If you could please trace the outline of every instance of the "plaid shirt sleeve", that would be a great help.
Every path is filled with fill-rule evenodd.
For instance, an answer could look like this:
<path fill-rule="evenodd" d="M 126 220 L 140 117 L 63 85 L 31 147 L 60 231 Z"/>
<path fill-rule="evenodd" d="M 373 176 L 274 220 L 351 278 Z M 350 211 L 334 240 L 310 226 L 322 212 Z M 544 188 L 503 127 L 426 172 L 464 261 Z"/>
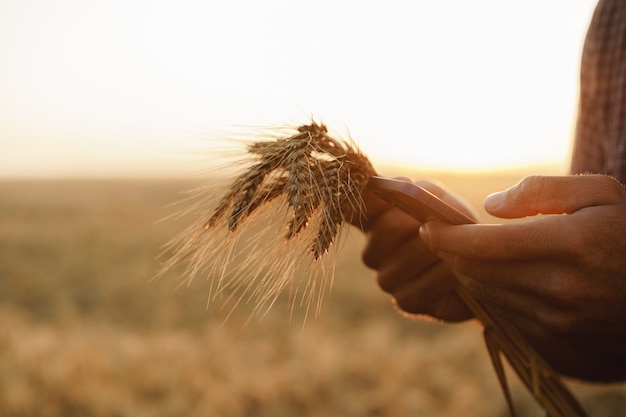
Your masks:
<path fill-rule="evenodd" d="M 622 183 L 626 183 L 626 0 L 600 0 L 594 12 L 583 47 L 580 78 L 580 96 L 571 167 L 572 173 L 605 173 L 619 179 Z"/>

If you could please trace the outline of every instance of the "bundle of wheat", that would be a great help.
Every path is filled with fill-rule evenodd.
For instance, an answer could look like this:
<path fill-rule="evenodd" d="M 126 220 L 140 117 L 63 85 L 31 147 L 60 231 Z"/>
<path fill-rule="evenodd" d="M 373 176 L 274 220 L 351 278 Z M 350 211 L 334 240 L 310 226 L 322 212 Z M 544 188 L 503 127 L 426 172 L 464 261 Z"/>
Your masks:
<path fill-rule="evenodd" d="M 220 193 L 221 197 L 214 210 L 207 210 L 214 200 L 213 194 L 199 188 L 191 197 L 195 202 L 186 211 L 196 216 L 197 221 L 166 245 L 166 253 L 170 256 L 163 266 L 161 274 L 179 264 L 187 264 L 183 281 L 188 282 L 201 273 L 211 278 L 210 299 L 232 304 L 232 309 L 243 300 L 255 299 L 255 313 L 264 313 L 285 289 L 289 288 L 293 304 L 297 302 L 308 308 L 314 305 L 318 313 L 324 295 L 332 284 L 337 239 L 345 225 L 347 216 L 363 210 L 361 191 L 375 172 L 370 162 L 353 143 L 336 139 L 329 135 L 325 125 L 314 123 L 298 127 L 291 135 L 270 137 L 263 140 L 246 142 L 246 156 L 239 161 L 229 162 L 242 168 Z"/>
<path fill-rule="evenodd" d="M 292 135 L 248 142 L 244 169 L 227 187 L 213 211 L 206 211 L 207 199 L 200 199 L 190 210 L 198 215 L 198 220 L 169 243 L 164 251 L 172 256 L 164 263 L 161 274 L 181 263 L 185 264 L 184 281 L 188 282 L 201 273 L 213 278 L 210 299 L 219 298 L 234 302 L 233 309 L 243 298 L 256 299 L 256 312 L 267 311 L 281 292 L 290 287 L 294 302 L 298 297 L 307 308 L 313 304 L 319 309 L 323 294 L 332 282 L 334 261 L 332 247 L 348 219 L 364 210 L 361 196 L 369 180 L 376 172 L 367 158 L 353 143 L 332 138 L 324 125 L 313 122 L 296 128 Z M 586 413 L 557 375 L 510 323 L 500 320 L 459 285 L 459 295 L 485 327 L 485 341 L 512 415 L 514 411 L 500 358 L 502 352 L 528 389 L 552 417 L 585 417 Z M 295 282 L 297 277 L 308 277 L 300 282 Z"/>

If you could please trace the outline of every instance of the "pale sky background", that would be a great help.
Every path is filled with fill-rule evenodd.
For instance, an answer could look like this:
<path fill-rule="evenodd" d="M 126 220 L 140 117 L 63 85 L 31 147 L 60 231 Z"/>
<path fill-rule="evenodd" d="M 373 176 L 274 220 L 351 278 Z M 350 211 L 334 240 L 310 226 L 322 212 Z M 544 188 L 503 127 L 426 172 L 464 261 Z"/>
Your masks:
<path fill-rule="evenodd" d="M 595 0 L 530 0 L 519 2 L 498 0 L 402 1 L 283 0 L 175 1 L 135 0 L 0 0 L 0 177 L 121 176 L 193 175 L 212 159 L 214 139 L 234 125 L 257 126 L 308 122 L 311 114 L 341 134 L 349 132 L 376 164 L 395 163 L 427 168 L 462 169 L 501 168 L 533 163 L 564 163 L 568 155 L 575 112 L 580 51 Z"/>

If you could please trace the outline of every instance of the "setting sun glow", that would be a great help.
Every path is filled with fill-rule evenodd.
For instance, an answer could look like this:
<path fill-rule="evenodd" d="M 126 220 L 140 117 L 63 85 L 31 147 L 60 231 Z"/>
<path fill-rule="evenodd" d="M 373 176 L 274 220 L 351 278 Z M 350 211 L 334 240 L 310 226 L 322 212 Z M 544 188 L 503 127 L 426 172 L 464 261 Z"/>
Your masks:
<path fill-rule="evenodd" d="M 393 1 L 384 2 L 338 1 L 237 0 L 225 2 L 184 0 L 177 2 L 137 0 L 77 1 L 8 0 L 0 4 L 0 177 L 189 175 L 201 168 L 207 156 L 205 149 L 215 131 L 226 132 L 229 126 L 261 126 L 308 122 L 311 117 L 327 123 L 337 134 L 350 134 L 375 163 L 444 169 L 493 169 L 537 163 L 563 163 L 567 158 L 575 113 L 580 51 L 595 0 L 534 0 L 514 3 L 490 0 L 440 2 L 426 1 Z"/>

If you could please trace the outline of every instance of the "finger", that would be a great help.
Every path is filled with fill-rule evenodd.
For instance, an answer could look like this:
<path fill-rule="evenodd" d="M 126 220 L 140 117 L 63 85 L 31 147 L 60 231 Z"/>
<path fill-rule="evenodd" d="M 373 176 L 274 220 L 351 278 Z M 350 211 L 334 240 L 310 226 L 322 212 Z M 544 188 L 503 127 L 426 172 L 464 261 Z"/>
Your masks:
<path fill-rule="evenodd" d="M 457 278 L 473 297 L 486 305 L 501 311 L 504 318 L 515 315 L 528 317 L 534 319 L 536 324 L 550 329 L 555 332 L 564 332 L 572 330 L 578 323 L 574 321 L 575 317 L 581 317 L 580 312 L 575 315 L 570 314 L 580 309 L 578 296 L 587 284 L 567 279 L 574 275 L 563 270 L 560 265 L 558 269 L 549 262 L 534 264 L 527 266 L 522 262 L 496 266 L 485 263 L 479 266 L 473 265 L 470 269 L 461 265 L 458 270 L 454 265 L 460 264 L 449 259 L 445 259 L 451 266 Z"/>
<path fill-rule="evenodd" d="M 613 178 L 605 175 L 583 175 L 579 176 L 563 176 L 559 177 L 531 176 L 525 178 L 514 186 L 502 192 L 491 194 L 485 201 L 484 207 L 490 214 L 504 218 L 516 218 L 540 214 L 551 214 L 572 213 L 584 207 L 611 204 L 617 204 L 625 198 L 626 192 L 623 185 Z"/>
<path fill-rule="evenodd" d="M 407 283 L 399 287 L 392 292 L 395 304 L 403 311 L 414 314 L 427 315 L 442 320 L 451 322 L 464 321 L 474 316 L 455 291 L 459 283 L 451 274 L 446 264 L 442 262 L 435 262 L 429 269 L 420 272 L 419 277 L 408 277 Z"/>
<path fill-rule="evenodd" d="M 530 297 L 550 300 L 553 304 L 564 305 L 568 303 L 567 299 L 561 299 L 572 284 L 565 282 L 568 276 L 566 267 L 560 265 L 560 274 L 553 274 L 554 264 L 548 261 L 530 263 L 526 261 L 512 261 L 500 262 L 486 261 L 482 262 L 470 261 L 455 255 L 441 253 L 442 259 L 448 264 L 459 280 L 478 297 L 487 302 L 505 307 L 511 303 L 517 297 Z"/>
<path fill-rule="evenodd" d="M 579 230 L 571 220 L 569 216 L 554 216 L 521 223 L 498 225 L 483 224 L 479 225 L 448 225 L 438 221 L 430 221 L 421 226 L 419 232 L 420 236 L 426 245 L 437 255 L 441 257 L 441 252 L 453 253 L 468 259 L 498 261 L 550 258 L 569 259 L 585 255 L 578 253 L 571 253 L 574 249 L 582 247 L 578 243 L 581 238 Z"/>
<path fill-rule="evenodd" d="M 362 255 L 363 262 L 371 268 L 377 269 L 389 256 L 392 256 L 397 247 L 414 238 L 419 242 L 422 251 L 426 251 L 424 244 L 419 241 L 418 230 L 421 224 L 412 217 L 399 209 L 394 207 L 389 207 L 389 209 L 384 211 L 370 221 L 368 228 L 368 239 Z M 413 256 L 417 256 L 417 251 Z M 419 249 L 414 248 L 415 252 Z"/>
<path fill-rule="evenodd" d="M 419 279 L 421 273 L 440 261 L 437 257 L 424 246 L 419 237 L 416 233 L 408 240 L 402 244 L 394 248 L 392 256 L 385 257 L 384 262 L 380 263 L 377 269 L 378 273 L 378 282 L 381 288 L 387 292 L 394 293 L 412 281 Z"/>
<path fill-rule="evenodd" d="M 589 343 L 581 343 L 581 339 L 569 337 L 560 333 L 554 333 L 542 326 L 538 325 L 535 318 L 524 315 L 512 314 L 506 318 L 524 335 L 527 340 L 550 365 L 555 370 L 563 375 L 591 381 L 603 381 L 618 380 L 621 376 L 620 368 L 623 364 L 623 355 L 617 355 L 611 359 L 615 366 L 607 368 L 606 361 L 609 356 L 604 350 L 601 354 L 597 354 L 597 346 L 603 343 L 601 335 L 583 338 Z"/>
<path fill-rule="evenodd" d="M 550 365 L 556 371 L 564 375 L 590 381 L 617 381 L 623 379 L 624 359 L 623 349 L 613 350 L 609 347 L 614 339 L 608 338 L 602 334 L 592 334 L 582 337 L 555 333 L 542 326 L 537 324 L 537 319 L 526 315 L 507 315 L 506 311 L 501 314 L 523 334 L 525 338 Z M 613 365 L 607 366 L 607 362 Z"/>
<path fill-rule="evenodd" d="M 522 262 L 508 262 L 500 264 L 489 262 L 467 262 L 457 257 L 445 255 L 443 259 L 448 263 L 458 279 L 474 297 L 489 305 L 520 314 L 526 314 L 535 319 L 536 323 L 553 331 L 566 334 L 595 332 L 608 333 L 623 332 L 623 326 L 606 320 L 606 317 L 624 317 L 626 309 L 621 298 L 620 293 L 613 288 L 606 288 L 593 279 L 589 279 L 591 274 L 577 265 L 571 265 L 548 261 L 534 263 Z"/>
<path fill-rule="evenodd" d="M 492 309 L 499 319 L 503 318 L 514 325 L 525 337 L 530 344 L 535 347 L 540 355 L 557 371 L 565 375 L 592 381 L 615 381 L 623 379 L 624 359 L 623 351 L 624 337 L 615 337 L 615 335 L 596 331 L 597 327 L 592 325 L 588 326 L 585 331 L 573 333 L 556 330 L 549 324 L 551 320 L 544 322 L 543 317 L 548 316 L 559 316 L 559 312 L 550 312 L 550 305 L 543 306 L 539 305 L 534 309 L 529 309 L 527 314 L 517 314 L 509 310 Z M 608 362 L 614 366 L 607 366 Z"/>

